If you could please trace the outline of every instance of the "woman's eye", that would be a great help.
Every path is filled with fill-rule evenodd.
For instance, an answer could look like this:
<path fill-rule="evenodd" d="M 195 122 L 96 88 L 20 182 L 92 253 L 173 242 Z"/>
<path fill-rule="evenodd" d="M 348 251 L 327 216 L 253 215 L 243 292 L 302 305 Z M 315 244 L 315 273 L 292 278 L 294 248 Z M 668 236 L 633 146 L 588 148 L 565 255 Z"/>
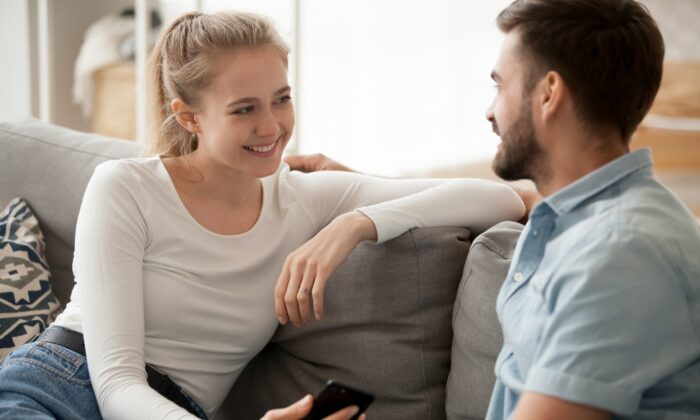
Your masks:
<path fill-rule="evenodd" d="M 253 111 L 254 107 L 252 106 L 247 106 L 235 110 L 233 113 L 238 115 L 242 115 L 251 113 Z"/>
<path fill-rule="evenodd" d="M 290 101 L 292 99 L 290 95 L 285 95 L 279 98 L 278 97 L 277 103 L 286 103 Z"/>

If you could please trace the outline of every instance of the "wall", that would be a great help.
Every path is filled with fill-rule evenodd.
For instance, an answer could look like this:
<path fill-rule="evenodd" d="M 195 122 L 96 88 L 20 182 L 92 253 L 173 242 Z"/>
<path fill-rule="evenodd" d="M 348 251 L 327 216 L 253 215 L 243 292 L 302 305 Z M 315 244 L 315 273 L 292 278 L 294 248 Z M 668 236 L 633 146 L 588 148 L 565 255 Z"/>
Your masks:
<path fill-rule="evenodd" d="M 700 31 L 697 26 L 700 21 L 700 0 L 643 0 L 642 3 L 646 5 L 657 22 L 664 38 L 666 46 L 666 59 L 673 61 L 691 61 L 700 62 Z"/>
<path fill-rule="evenodd" d="M 36 57 L 30 52 L 36 50 L 35 42 L 36 38 L 31 36 L 36 30 L 35 21 L 29 17 L 34 15 L 36 11 L 36 1 L 22 0 L 0 0 L 0 51 L 4 52 L 0 56 L 0 121 L 6 120 L 25 115 L 38 115 L 38 107 Z"/>

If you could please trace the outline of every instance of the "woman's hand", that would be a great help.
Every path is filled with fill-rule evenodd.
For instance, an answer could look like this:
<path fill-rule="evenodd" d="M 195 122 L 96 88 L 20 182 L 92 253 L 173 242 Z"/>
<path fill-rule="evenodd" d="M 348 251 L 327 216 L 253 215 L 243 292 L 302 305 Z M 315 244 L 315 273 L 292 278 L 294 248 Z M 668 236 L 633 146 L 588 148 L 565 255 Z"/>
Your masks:
<path fill-rule="evenodd" d="M 304 172 L 329 171 L 336 171 L 355 172 L 351 169 L 333 160 L 322 154 L 312 154 L 310 155 L 290 155 L 284 158 L 285 163 L 289 165 L 290 169 Z"/>
<path fill-rule="evenodd" d="M 293 404 L 285 408 L 272 410 L 268 411 L 261 420 L 296 420 L 303 419 L 310 411 L 313 405 L 313 399 L 309 394 L 307 396 Z M 352 418 L 358 411 L 358 406 L 351 406 L 343 409 L 324 419 L 325 420 L 344 420 Z M 366 419 L 364 414 L 359 417 L 360 420 Z"/>
<path fill-rule="evenodd" d="M 284 325 L 289 319 L 296 326 L 308 323 L 312 320 L 311 309 L 312 297 L 314 317 L 318 321 L 323 315 L 324 307 L 323 302 L 325 285 L 331 274 L 340 266 L 359 243 L 365 240 L 376 240 L 377 236 L 376 228 L 371 219 L 356 210 L 339 216 L 310 240 L 290 254 L 285 261 L 275 289 L 275 310 L 280 323 Z"/>

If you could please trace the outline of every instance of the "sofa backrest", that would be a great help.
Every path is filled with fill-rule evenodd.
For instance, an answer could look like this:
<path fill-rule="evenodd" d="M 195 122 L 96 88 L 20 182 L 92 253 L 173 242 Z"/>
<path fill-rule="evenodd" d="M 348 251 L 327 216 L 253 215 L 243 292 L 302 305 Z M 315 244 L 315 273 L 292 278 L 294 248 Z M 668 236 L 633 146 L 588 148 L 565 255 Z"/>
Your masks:
<path fill-rule="evenodd" d="M 79 209 L 85 188 L 96 166 L 105 160 L 136 156 L 140 146 L 133 142 L 84 133 L 53 125 L 31 118 L 22 118 L 0 124 L 0 209 L 4 208 L 15 196 L 26 199 L 38 219 L 46 240 L 46 257 L 51 270 L 53 292 L 64 305 L 68 301 L 74 282 L 72 268 L 75 228 Z"/>
<path fill-rule="evenodd" d="M 418 420 L 445 419 L 445 386 L 450 367 L 452 308 L 470 243 L 468 230 L 461 227 L 415 229 L 389 242 L 380 245 L 361 243 L 329 280 L 324 301 L 326 312 L 322 320 L 299 328 L 289 325 L 279 328 L 268 346 L 249 364 L 234 386 L 223 409 L 232 418 L 246 420 L 258 419 L 271 407 L 286 406 L 307 393 L 319 391 L 327 380 L 332 379 L 374 394 L 377 398 L 368 411 L 369 418 Z"/>

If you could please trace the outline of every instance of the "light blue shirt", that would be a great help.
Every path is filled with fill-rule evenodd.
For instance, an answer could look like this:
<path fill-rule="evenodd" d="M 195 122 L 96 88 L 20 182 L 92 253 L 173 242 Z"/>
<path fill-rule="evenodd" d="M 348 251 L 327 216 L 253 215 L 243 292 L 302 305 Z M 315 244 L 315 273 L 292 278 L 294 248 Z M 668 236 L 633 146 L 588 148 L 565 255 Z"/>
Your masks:
<path fill-rule="evenodd" d="M 535 207 L 518 243 L 510 270 L 497 299 L 497 312 L 504 331 L 504 345 L 494 368 L 497 378 L 487 415 L 487 419 L 511 419 L 521 394 L 526 390 L 606 410 L 614 414 L 613 418 L 648 419 L 700 419 L 700 226 L 673 194 L 652 176 L 650 150 L 645 149 L 622 156 L 548 197 Z"/>

